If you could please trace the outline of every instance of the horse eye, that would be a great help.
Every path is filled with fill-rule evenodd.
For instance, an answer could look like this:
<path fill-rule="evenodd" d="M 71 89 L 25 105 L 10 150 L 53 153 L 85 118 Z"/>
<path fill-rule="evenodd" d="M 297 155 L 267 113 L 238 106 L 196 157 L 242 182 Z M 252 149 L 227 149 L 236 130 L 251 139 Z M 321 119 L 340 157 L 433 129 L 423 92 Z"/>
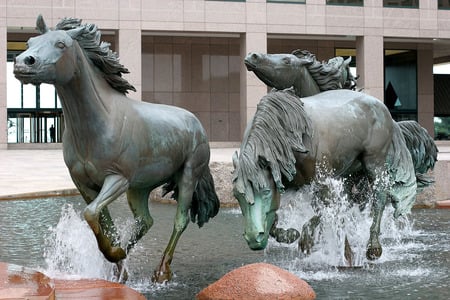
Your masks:
<path fill-rule="evenodd" d="M 291 62 L 290 58 L 283 58 L 283 62 L 286 64 L 290 64 Z"/>
<path fill-rule="evenodd" d="M 58 48 L 63 49 L 65 48 L 65 44 L 62 42 L 57 42 L 56 45 Z"/>
<path fill-rule="evenodd" d="M 268 196 L 271 192 L 271 190 L 269 189 L 267 189 L 263 191 L 263 195 L 265 196 Z"/>

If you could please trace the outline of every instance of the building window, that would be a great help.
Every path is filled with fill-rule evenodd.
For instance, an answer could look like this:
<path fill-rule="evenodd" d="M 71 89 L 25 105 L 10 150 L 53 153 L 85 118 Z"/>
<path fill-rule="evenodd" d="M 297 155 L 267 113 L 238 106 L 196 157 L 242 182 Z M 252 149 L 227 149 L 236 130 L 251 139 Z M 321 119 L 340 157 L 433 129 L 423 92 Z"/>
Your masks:
<path fill-rule="evenodd" d="M 450 9 L 450 0 L 438 0 L 438 9 Z"/>
<path fill-rule="evenodd" d="M 384 0 L 383 3 L 384 7 L 388 7 L 407 8 L 419 8 L 419 0 Z"/>
<path fill-rule="evenodd" d="M 414 50 L 385 50 L 384 63 L 385 91 L 384 101 L 391 113 L 393 119 L 397 121 L 408 120 L 417 120 L 417 52 Z"/>
<path fill-rule="evenodd" d="M 364 4 L 364 0 L 327 0 L 326 2 L 327 4 L 336 5 L 344 5 L 359 6 L 363 6 Z"/>
<path fill-rule="evenodd" d="M 60 142 L 63 129 L 63 116 L 60 102 L 55 89 L 52 85 L 46 84 L 41 84 L 37 86 L 30 84 L 24 85 L 13 76 L 14 57 L 20 52 L 16 51 L 8 51 L 7 56 L 7 134 L 8 143 L 43 143 Z"/>
<path fill-rule="evenodd" d="M 305 4 L 306 0 L 267 0 L 268 3 L 296 3 Z"/>

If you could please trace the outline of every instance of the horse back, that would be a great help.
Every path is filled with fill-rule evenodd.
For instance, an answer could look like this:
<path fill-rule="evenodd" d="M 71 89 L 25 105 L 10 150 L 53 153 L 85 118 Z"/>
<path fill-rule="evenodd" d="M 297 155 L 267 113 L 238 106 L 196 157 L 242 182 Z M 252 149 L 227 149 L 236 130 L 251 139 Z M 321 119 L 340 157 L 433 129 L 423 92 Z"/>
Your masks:
<path fill-rule="evenodd" d="M 317 149 L 316 156 L 318 160 L 327 159 L 338 172 L 346 173 L 346 169 L 354 168 L 363 156 L 384 157 L 387 152 L 392 140 L 393 128 L 393 122 L 388 110 L 382 102 L 375 98 L 365 94 L 348 90 L 333 90 L 302 99 L 305 105 L 305 110 L 310 117 L 314 126 Z"/>

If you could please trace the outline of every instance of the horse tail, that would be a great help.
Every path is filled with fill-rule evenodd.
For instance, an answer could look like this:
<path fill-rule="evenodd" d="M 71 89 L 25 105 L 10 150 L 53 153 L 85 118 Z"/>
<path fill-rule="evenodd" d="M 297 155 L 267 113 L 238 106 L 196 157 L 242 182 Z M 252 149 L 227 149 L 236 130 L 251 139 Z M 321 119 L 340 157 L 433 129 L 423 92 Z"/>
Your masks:
<path fill-rule="evenodd" d="M 207 165 L 198 180 L 192 197 L 192 202 L 190 210 L 190 214 L 192 222 L 197 221 L 198 226 L 201 227 L 212 218 L 217 215 L 220 206 L 220 202 L 216 193 L 213 179 L 209 167 Z M 179 192 L 178 185 L 175 181 L 171 181 L 162 186 L 162 195 L 164 196 L 172 191 L 173 191 L 172 198 L 178 201 L 178 196 Z"/>
<path fill-rule="evenodd" d="M 203 172 L 198 180 L 193 196 L 191 210 L 190 209 L 192 223 L 196 220 L 199 227 L 201 227 L 212 218 L 217 215 L 220 206 L 220 202 L 216 193 L 213 178 L 210 171 L 209 166 L 206 166 Z"/>
<path fill-rule="evenodd" d="M 394 216 L 397 217 L 400 215 L 408 213 L 414 204 L 416 198 L 417 186 L 414 168 L 410 152 L 406 145 L 405 139 L 399 125 L 394 120 L 393 125 L 393 134 L 391 144 L 388 151 L 387 161 L 389 174 L 393 183 L 390 187 L 389 193 L 391 197 L 392 204 L 395 209 Z"/>
<path fill-rule="evenodd" d="M 398 123 L 405 139 L 406 145 L 411 155 L 413 161 L 417 182 L 420 187 L 425 187 L 433 183 L 435 181 L 424 174 L 433 169 L 436 161 L 437 161 L 437 155 L 438 149 L 433 140 L 426 130 L 416 121 L 402 121 Z"/>

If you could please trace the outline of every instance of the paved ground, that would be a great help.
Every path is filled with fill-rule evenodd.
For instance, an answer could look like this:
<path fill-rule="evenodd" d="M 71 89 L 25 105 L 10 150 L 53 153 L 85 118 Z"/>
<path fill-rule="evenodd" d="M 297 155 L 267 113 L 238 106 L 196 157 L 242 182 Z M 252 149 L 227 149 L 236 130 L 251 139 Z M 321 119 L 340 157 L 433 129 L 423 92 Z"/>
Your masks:
<path fill-rule="evenodd" d="M 63 160 L 62 150 L 0 150 L 0 199 L 7 199 L 25 196 L 31 196 L 75 189 Z M 211 161 L 230 162 L 233 154 L 236 148 L 213 148 L 211 151 Z M 438 160 L 450 160 L 450 143 L 438 143 L 439 153 Z"/>
<path fill-rule="evenodd" d="M 63 158 L 62 150 L 53 150 L 0 150 L 0 200 L 14 198 L 19 195 L 28 196 L 50 192 L 76 189 L 71 180 L 69 173 L 64 163 Z M 215 148 L 211 150 L 211 161 L 231 162 L 232 154 L 238 149 L 232 148 Z"/>

